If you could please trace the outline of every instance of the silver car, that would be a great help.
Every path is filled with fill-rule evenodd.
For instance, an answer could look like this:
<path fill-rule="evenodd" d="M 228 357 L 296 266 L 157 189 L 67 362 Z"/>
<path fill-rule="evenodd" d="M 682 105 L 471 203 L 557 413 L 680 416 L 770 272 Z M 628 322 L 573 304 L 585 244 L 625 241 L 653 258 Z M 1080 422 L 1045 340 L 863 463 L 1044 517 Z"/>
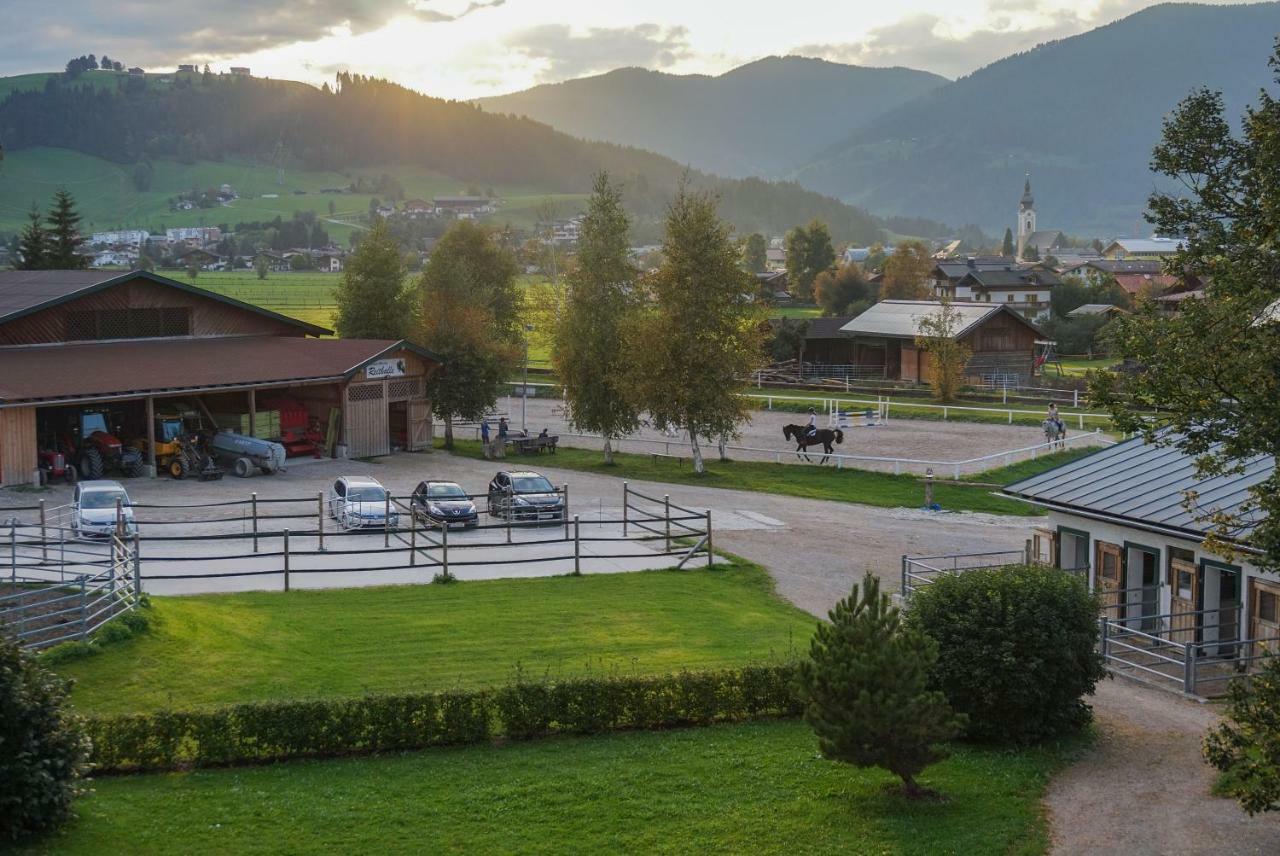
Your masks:
<path fill-rule="evenodd" d="M 137 532 L 132 504 L 125 489 L 119 482 L 112 480 L 92 480 L 78 483 L 73 494 L 70 524 L 74 537 L 97 538 L 108 538 L 117 531 L 117 506 L 119 505 L 124 536 L 131 536 Z"/>
<path fill-rule="evenodd" d="M 394 504 L 390 504 L 390 514 L 387 518 L 388 494 L 384 487 L 374 478 L 363 476 L 344 476 L 336 480 L 331 486 L 329 492 L 329 514 L 345 529 L 371 527 L 398 526 L 399 516 Z"/>

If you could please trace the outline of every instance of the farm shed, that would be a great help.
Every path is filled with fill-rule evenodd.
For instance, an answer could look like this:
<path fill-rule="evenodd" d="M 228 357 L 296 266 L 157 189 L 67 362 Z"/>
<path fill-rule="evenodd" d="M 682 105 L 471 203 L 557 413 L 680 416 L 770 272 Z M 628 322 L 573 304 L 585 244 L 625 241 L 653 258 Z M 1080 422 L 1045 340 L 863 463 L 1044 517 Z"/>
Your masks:
<path fill-rule="evenodd" d="M 931 374 L 927 354 L 915 345 L 920 319 L 937 313 L 943 304 L 936 301 L 886 300 L 876 304 L 841 327 L 840 332 L 851 339 L 853 363 L 865 375 L 882 372 L 885 379 L 928 383 Z M 987 382 L 1028 384 L 1033 373 L 1035 357 L 1035 341 L 1043 336 L 1039 330 L 1019 313 L 1003 304 L 955 302 L 950 307 L 958 318 L 956 337 L 970 347 L 972 354 L 965 371 L 969 383 Z"/>
<path fill-rule="evenodd" d="M 1048 524 L 1036 530 L 1033 550 L 1040 561 L 1087 574 L 1091 587 L 1100 594 L 1104 614 L 1120 628 L 1133 631 L 1130 644 L 1165 652 L 1184 649 L 1194 658 L 1228 664 L 1228 676 L 1265 651 L 1280 652 L 1280 576 L 1257 567 L 1258 550 L 1249 543 L 1258 521 L 1255 511 L 1243 510 L 1251 491 L 1274 473 L 1275 459 L 1265 455 L 1242 463 L 1241 471 L 1206 478 L 1197 475 L 1194 459 L 1171 446 L 1146 443 L 1139 437 L 1005 488 L 1005 494 L 1048 510 Z M 1205 546 L 1219 512 L 1238 521 L 1223 538 L 1233 555 L 1227 556 Z M 1200 682 L 1214 674 L 1207 666 L 1200 671 Z"/>
<path fill-rule="evenodd" d="M 0 486 L 32 482 L 40 449 L 78 448 L 87 413 L 125 440 L 144 440 L 153 447 L 156 412 L 173 407 L 198 405 L 205 413 L 250 415 L 281 405 L 306 410 L 306 417 L 355 457 L 387 454 L 392 448 L 427 449 L 431 441 L 431 409 L 425 393 L 426 379 L 441 363 L 431 352 L 404 341 L 321 338 L 332 331 L 147 272 L 59 271 L 0 271 Z"/>

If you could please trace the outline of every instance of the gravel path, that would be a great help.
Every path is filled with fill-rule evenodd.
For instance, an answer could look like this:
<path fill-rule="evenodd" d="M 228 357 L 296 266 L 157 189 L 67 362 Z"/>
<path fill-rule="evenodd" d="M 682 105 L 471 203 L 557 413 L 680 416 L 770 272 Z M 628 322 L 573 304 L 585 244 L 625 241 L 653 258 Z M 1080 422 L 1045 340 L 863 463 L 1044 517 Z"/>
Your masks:
<path fill-rule="evenodd" d="M 1117 679 L 1104 682 L 1093 699 L 1099 734 L 1097 745 L 1082 760 L 1052 780 L 1046 797 L 1054 854 L 1125 854 L 1129 856 L 1176 854 L 1274 854 L 1280 852 L 1280 815 L 1247 816 L 1234 801 L 1210 795 L 1215 773 L 1200 757 L 1200 740 L 1208 728 L 1219 719 L 1216 706 L 1191 701 L 1127 680 Z"/>

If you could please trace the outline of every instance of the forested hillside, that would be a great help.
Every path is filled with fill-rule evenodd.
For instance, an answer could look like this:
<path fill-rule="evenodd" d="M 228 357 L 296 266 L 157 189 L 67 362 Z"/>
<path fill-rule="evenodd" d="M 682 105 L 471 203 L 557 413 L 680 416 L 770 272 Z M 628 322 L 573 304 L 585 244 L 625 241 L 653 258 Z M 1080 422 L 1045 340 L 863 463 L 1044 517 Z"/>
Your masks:
<path fill-rule="evenodd" d="M 1136 228 L 1156 180 L 1148 168 L 1152 148 L 1160 135 L 1162 118 L 1196 86 L 1224 90 L 1228 116 L 1237 116 L 1271 78 L 1267 62 L 1280 27 L 1280 3 L 1233 6 L 1174 4 L 1153 7 L 1104 27 L 1006 58 L 889 113 L 795 173 L 804 186 L 818 188 L 882 214 L 924 214 L 947 222 L 976 222 L 995 235 L 1013 223 L 1024 172 L 1031 173 L 1041 228 L 1058 228 L 1085 235 L 1129 234 Z"/>
<path fill-rule="evenodd" d="M 621 68 L 605 74 L 539 86 L 524 91 L 477 101 L 487 110 L 530 117 L 581 137 L 639 146 L 717 174 L 732 176 L 775 176 L 790 171 L 814 155 L 897 106 L 947 83 L 945 77 L 905 68 L 866 68 L 801 57 L 767 57 L 716 76 L 671 74 L 638 68 Z"/>
<path fill-rule="evenodd" d="M 670 159 L 634 148 L 582 141 L 535 121 L 492 114 L 470 104 L 431 98 L 388 82 L 342 73 L 333 87 L 316 88 L 294 82 L 195 74 L 137 77 L 111 74 L 113 85 L 103 85 L 100 71 L 73 78 L 50 74 L 39 88 L 12 86 L 0 106 L 0 140 L 9 152 L 50 146 L 89 154 L 144 173 L 149 162 L 168 158 L 188 163 L 239 158 L 314 171 L 350 172 L 381 164 L 410 164 L 472 184 L 533 186 L 551 193 L 580 193 L 589 189 L 591 174 L 605 168 L 625 183 L 628 204 L 641 219 L 660 215 L 685 168 Z M 828 222 L 836 239 L 866 243 L 879 238 L 879 223 L 868 214 L 793 184 L 727 180 L 692 172 L 694 184 L 713 187 L 723 196 L 723 213 L 740 229 L 777 233 L 816 216 Z"/>

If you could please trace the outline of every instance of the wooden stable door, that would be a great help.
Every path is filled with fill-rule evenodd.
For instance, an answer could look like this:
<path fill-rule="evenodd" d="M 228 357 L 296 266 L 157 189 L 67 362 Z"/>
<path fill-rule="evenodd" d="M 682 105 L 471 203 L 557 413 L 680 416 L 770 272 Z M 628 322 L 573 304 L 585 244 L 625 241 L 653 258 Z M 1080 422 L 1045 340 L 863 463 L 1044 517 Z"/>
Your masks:
<path fill-rule="evenodd" d="M 1280 584 L 1254 578 L 1251 582 L 1251 590 L 1249 594 L 1250 608 L 1250 638 L 1257 641 L 1257 649 L 1253 653 L 1257 654 L 1264 650 L 1274 654 L 1280 653 Z"/>
<path fill-rule="evenodd" d="M 1199 617 L 1196 613 L 1201 609 L 1200 602 L 1202 588 L 1200 569 L 1192 562 L 1181 559 L 1171 559 L 1169 567 L 1171 598 L 1170 638 L 1172 642 L 1185 643 L 1194 643 Z"/>
<path fill-rule="evenodd" d="M 1095 585 L 1100 598 L 1104 615 L 1115 620 L 1124 616 L 1119 608 L 1122 602 L 1123 576 L 1122 548 L 1118 545 L 1100 541 L 1096 545 L 1095 572 Z"/>

